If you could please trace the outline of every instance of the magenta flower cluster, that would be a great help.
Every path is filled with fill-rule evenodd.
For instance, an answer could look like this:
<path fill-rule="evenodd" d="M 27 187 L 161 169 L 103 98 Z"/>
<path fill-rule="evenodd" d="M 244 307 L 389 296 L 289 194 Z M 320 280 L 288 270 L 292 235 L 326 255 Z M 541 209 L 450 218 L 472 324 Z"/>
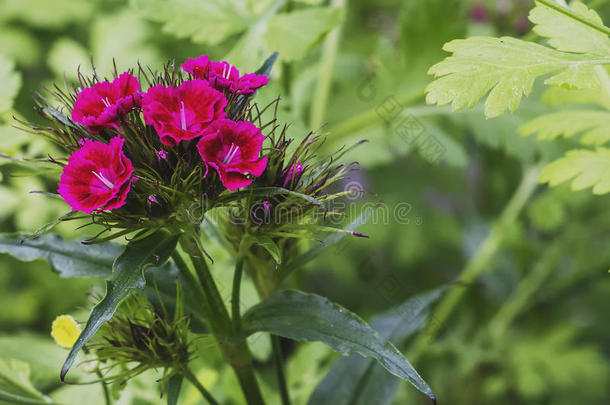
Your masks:
<path fill-rule="evenodd" d="M 212 62 L 205 54 L 181 64 L 183 71 L 189 74 L 189 78 L 177 87 L 158 85 L 148 88 L 146 92 L 142 92 L 137 78 L 130 73 L 123 73 L 111 81 L 102 81 L 81 90 L 77 95 L 71 115 L 73 121 L 83 125 L 93 134 L 109 128 L 118 134 L 107 143 L 85 139 L 80 144 L 80 148 L 72 153 L 61 175 L 58 192 L 73 209 L 88 213 L 119 208 L 124 205 L 132 183 L 136 181 L 133 164 L 123 150 L 124 141 L 120 122 L 131 112 L 141 113 L 145 124 L 154 128 L 162 144 L 171 149 L 182 141 L 197 140 L 196 146 L 205 168 L 205 177 L 212 170 L 216 171 L 223 186 L 232 191 L 246 187 L 264 172 L 267 166 L 267 157 L 259 157 L 265 137 L 257 126 L 247 121 L 234 121 L 227 118 L 226 108 L 228 104 L 227 98 L 235 95 L 250 96 L 259 88 L 268 83 L 268 76 L 253 74 L 241 75 L 235 67 L 226 62 Z M 168 155 L 164 149 L 157 152 L 157 159 L 163 159 Z"/>

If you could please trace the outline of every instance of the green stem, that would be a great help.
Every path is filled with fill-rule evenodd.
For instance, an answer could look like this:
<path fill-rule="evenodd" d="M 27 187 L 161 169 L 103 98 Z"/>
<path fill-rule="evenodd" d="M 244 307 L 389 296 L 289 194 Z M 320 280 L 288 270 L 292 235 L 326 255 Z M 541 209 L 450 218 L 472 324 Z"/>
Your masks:
<path fill-rule="evenodd" d="M 237 343 L 232 343 L 229 338 L 235 332 L 229 314 L 205 260 L 205 255 L 197 235 L 194 231 L 188 238 L 180 240 L 180 245 L 185 252 L 189 254 L 199 280 L 199 284 L 209 308 L 210 318 L 210 326 L 223 354 L 224 359 L 231 365 L 237 376 L 248 405 L 264 405 L 264 401 L 253 371 L 251 355 L 246 341 L 242 340 Z"/>
<path fill-rule="evenodd" d="M 328 100 L 328 96 L 332 80 L 332 75 L 336 57 L 340 37 L 341 27 L 340 25 L 327 34 L 323 47 L 322 55 L 320 60 L 319 75 L 311 106 L 310 124 L 310 128 L 317 129 L 321 127 L 324 121 Z M 331 0 L 330 7 L 341 8 L 345 7 L 345 0 Z"/>
<path fill-rule="evenodd" d="M 548 247 L 529 273 L 519 284 L 516 290 L 510 299 L 506 302 L 492 319 L 489 324 L 489 329 L 492 339 L 496 340 L 503 335 L 507 328 L 517 316 L 527 305 L 534 294 L 540 287 L 544 281 L 556 267 L 555 267 L 562 254 L 563 238 L 558 238 L 555 243 Z"/>
<path fill-rule="evenodd" d="M 210 392 L 206 390 L 189 368 L 185 367 L 182 371 L 182 373 L 186 379 L 190 381 L 193 385 L 211 405 L 219 405 L 219 404 L 210 393 Z"/>
<path fill-rule="evenodd" d="M 541 168 L 536 166 L 526 169 L 520 184 L 502 212 L 498 220 L 492 227 L 488 235 L 464 268 L 458 278 L 457 287 L 451 289 L 439 304 L 431 316 L 427 327 L 418 337 L 414 343 L 410 358 L 414 361 L 424 352 L 428 345 L 436 336 L 440 329 L 445 323 L 463 297 L 468 287 L 488 268 L 491 261 L 499 249 L 503 240 L 503 234 L 506 226 L 514 222 L 536 189 Z"/>
<path fill-rule="evenodd" d="M 284 362 L 283 356 L 281 351 L 280 342 L 280 338 L 277 336 L 272 334 L 270 335 L 273 352 L 273 359 L 276 370 L 276 374 L 282 402 L 282 405 L 290 405 L 291 403 L 285 375 Z"/>
<path fill-rule="evenodd" d="M 240 293 L 241 281 L 243 273 L 243 267 L 244 263 L 243 256 L 240 254 L 237 259 L 235 267 L 232 289 L 232 299 L 231 303 L 232 307 L 232 318 L 235 330 L 240 330 L 241 326 L 240 301 Z"/>
<path fill-rule="evenodd" d="M 365 129 L 383 122 L 378 111 L 380 106 L 376 105 L 376 106 L 368 110 L 342 122 L 332 127 L 332 135 L 333 139 L 337 139 L 349 134 Z M 408 105 L 424 97 L 424 92 L 423 89 L 409 93 L 401 94 L 395 97 L 395 100 L 402 106 Z M 436 113 L 440 113 L 440 111 L 435 111 Z"/>
<path fill-rule="evenodd" d="M 610 29 L 604 26 L 598 25 L 575 14 L 568 8 L 558 5 L 554 1 L 550 0 L 536 0 L 536 2 L 540 3 L 552 9 L 573 19 L 598 31 L 606 35 L 610 35 Z"/>

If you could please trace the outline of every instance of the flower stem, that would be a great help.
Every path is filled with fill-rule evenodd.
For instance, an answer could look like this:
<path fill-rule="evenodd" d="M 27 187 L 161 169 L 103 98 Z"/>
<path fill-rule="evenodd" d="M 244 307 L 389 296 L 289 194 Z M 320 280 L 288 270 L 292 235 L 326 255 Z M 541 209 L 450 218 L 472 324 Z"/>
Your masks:
<path fill-rule="evenodd" d="M 280 338 L 277 336 L 272 334 L 270 335 L 273 352 L 273 360 L 275 365 L 277 378 L 282 402 L 282 405 L 290 405 L 291 403 L 288 389 L 285 375 L 284 362 L 283 356 L 281 352 L 280 342 Z"/>
<path fill-rule="evenodd" d="M 328 33 L 323 46 L 319 69 L 318 84 L 315 90 L 311 107 L 311 112 L 310 127 L 315 130 L 319 128 L 323 123 L 328 101 L 328 96 L 332 82 L 332 75 L 336 57 L 340 36 L 341 26 L 338 26 Z M 331 0 L 331 7 L 340 8 L 345 8 L 345 0 Z"/>
<path fill-rule="evenodd" d="M 452 288 L 439 304 L 431 316 L 427 326 L 414 343 L 410 358 L 414 361 L 424 352 L 430 342 L 434 340 L 440 329 L 445 323 L 465 294 L 466 288 L 470 285 L 487 269 L 489 264 L 501 246 L 506 226 L 515 221 L 536 188 L 541 168 L 537 166 L 526 169 L 520 184 L 502 212 L 499 219 L 492 227 L 488 235 L 478 248 L 476 252 L 463 269 L 458 279 L 457 288 Z"/>
<path fill-rule="evenodd" d="M 219 345 L 225 359 L 232 367 L 236 374 L 248 405 L 265 405 L 252 366 L 252 358 L 246 340 L 241 340 L 235 343 L 229 339 L 236 331 L 233 327 L 232 321 L 214 280 L 205 261 L 205 253 L 195 232 L 185 239 L 181 239 L 180 244 L 183 250 L 191 256 L 191 261 L 195 269 L 205 301 L 209 308 L 209 321 L 211 330 Z"/>
<path fill-rule="evenodd" d="M 243 272 L 243 256 L 239 255 L 236 262 L 233 281 L 232 290 L 232 298 L 231 302 L 232 308 L 232 317 L 233 323 L 235 330 L 239 330 L 241 327 L 240 300 L 240 291 L 241 283 Z"/>
<path fill-rule="evenodd" d="M 206 390 L 204 386 L 200 383 L 196 377 L 188 367 L 183 367 L 182 373 L 187 380 L 197 389 L 208 402 L 209 404 L 214 405 L 219 405 L 219 404 L 210 393 L 210 392 Z"/>

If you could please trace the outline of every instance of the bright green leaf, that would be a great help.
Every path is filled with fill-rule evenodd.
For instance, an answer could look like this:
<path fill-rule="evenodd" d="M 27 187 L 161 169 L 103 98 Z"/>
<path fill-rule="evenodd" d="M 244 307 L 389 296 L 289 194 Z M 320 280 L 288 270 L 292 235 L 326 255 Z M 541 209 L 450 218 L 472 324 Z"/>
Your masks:
<path fill-rule="evenodd" d="M 434 396 L 429 386 L 419 375 L 404 356 L 396 348 L 391 342 L 381 336 L 357 315 L 323 297 L 292 290 L 283 291 L 256 305 L 246 312 L 242 319 L 246 335 L 258 332 L 267 332 L 291 339 L 323 342 L 333 349 L 345 355 L 357 353 L 364 357 L 374 358 L 391 373 L 410 382 L 418 389 L 430 397 Z"/>
<path fill-rule="evenodd" d="M 532 135 L 537 133 L 539 139 L 554 139 L 561 136 L 568 137 L 572 137 L 578 134 L 582 134 L 580 140 L 583 144 L 596 145 L 602 145 L 610 140 L 610 112 L 598 110 L 565 110 L 560 112 L 544 115 L 530 121 L 520 128 L 521 135 Z"/>
<path fill-rule="evenodd" d="M 126 246 L 125 251 L 114 261 L 112 278 L 106 282 L 106 293 L 104 297 L 93 309 L 85 327 L 78 339 L 72 348 L 61 370 L 61 378 L 64 378 L 80 350 L 84 345 L 97 331 L 103 324 L 112 318 L 118 306 L 129 294 L 133 290 L 145 287 L 144 271 L 152 265 L 159 266 L 166 262 L 176 247 L 178 236 L 163 230 L 159 230 L 144 239 L 133 241 Z"/>
<path fill-rule="evenodd" d="M 48 403 L 51 401 L 36 389 L 32 384 L 30 380 L 30 367 L 28 363 L 13 359 L 0 359 L 0 399 L 11 403 L 34 404 L 43 404 Z"/>
<path fill-rule="evenodd" d="M 15 66 L 13 62 L 0 54 L 0 114 L 12 108 L 13 101 L 22 84 L 21 76 L 15 72 Z"/>
<path fill-rule="evenodd" d="M 610 192 L 610 149 L 600 147 L 595 150 L 573 150 L 568 152 L 564 157 L 557 160 L 548 165 L 543 171 L 540 177 L 540 182 L 548 182 L 552 187 L 567 181 L 571 181 L 572 190 L 581 190 L 589 187 L 593 187 L 593 194 L 604 194 Z"/>
<path fill-rule="evenodd" d="M 455 40 L 445 44 L 444 49 L 454 55 L 431 67 L 429 73 L 438 78 L 428 86 L 426 101 L 430 104 L 445 105 L 451 103 L 454 111 L 466 107 L 473 108 L 478 101 L 489 93 L 485 105 L 485 115 L 489 118 L 499 116 L 507 110 L 515 111 L 519 105 L 522 97 L 530 94 L 535 80 L 541 76 L 554 73 L 546 82 L 578 88 L 590 88 L 598 85 L 594 70 L 595 65 L 610 63 L 610 57 L 601 59 L 598 55 L 574 54 L 559 51 L 537 44 L 509 37 L 496 38 L 482 37 L 474 37 L 463 40 Z"/>
<path fill-rule="evenodd" d="M 584 24 L 560 12 L 541 3 L 537 3 L 536 7 L 530 11 L 529 20 L 536 25 L 532 30 L 539 35 L 548 39 L 550 45 L 560 51 L 580 53 L 587 53 L 607 57 L 610 53 L 610 40 L 607 35 L 602 32 Z M 570 9 L 572 13 L 582 19 L 601 27 L 604 27 L 602 19 L 595 11 L 578 1 L 573 1 Z"/>
<path fill-rule="evenodd" d="M 180 38 L 187 38 L 199 43 L 218 44 L 230 36 L 244 31 L 250 24 L 252 17 L 245 0 L 208 0 L 204 1 L 194 0 L 131 0 L 130 4 L 133 9 L 152 20 L 163 24 L 163 31 L 174 35 Z"/>
<path fill-rule="evenodd" d="M 311 47 L 318 43 L 322 37 L 341 22 L 343 14 L 342 9 L 337 8 L 319 7 L 313 7 L 292 12 L 288 14 L 276 14 L 269 19 L 267 30 L 265 35 L 265 39 L 270 50 L 279 52 L 283 60 L 290 61 L 301 59 Z"/>

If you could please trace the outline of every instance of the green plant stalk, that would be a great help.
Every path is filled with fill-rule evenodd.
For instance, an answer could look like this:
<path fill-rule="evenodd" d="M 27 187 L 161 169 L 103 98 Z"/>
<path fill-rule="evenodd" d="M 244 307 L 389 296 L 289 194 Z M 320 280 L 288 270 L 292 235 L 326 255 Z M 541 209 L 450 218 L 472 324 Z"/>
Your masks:
<path fill-rule="evenodd" d="M 244 261 L 243 257 L 241 254 L 241 248 L 240 253 L 237 259 L 235 267 L 232 289 L 232 298 L 231 302 L 232 310 L 232 318 L 234 327 L 236 331 L 240 331 L 241 327 L 240 300 L 241 282 L 243 273 Z"/>
<path fill-rule="evenodd" d="M 503 335 L 508 327 L 522 310 L 527 306 L 531 298 L 555 268 L 557 263 L 561 257 L 563 244 L 563 239 L 559 238 L 549 247 L 545 251 L 533 268 L 519 284 L 516 290 L 512 296 L 501 308 L 492 319 L 489 324 L 489 329 L 492 339 L 496 340 Z"/>
<path fill-rule="evenodd" d="M 468 287 L 487 269 L 489 264 L 501 246 L 503 239 L 503 233 L 506 226 L 515 221 L 534 192 L 538 183 L 541 167 L 535 166 L 526 169 L 518 187 L 502 212 L 498 220 L 492 227 L 488 235 L 478 248 L 476 252 L 463 269 L 458 279 L 456 287 L 449 290 L 430 317 L 427 327 L 418 336 L 411 351 L 410 358 L 414 361 L 424 352 L 428 345 L 436 336 L 463 297 Z"/>
<path fill-rule="evenodd" d="M 253 370 L 251 355 L 245 339 L 233 344 L 229 339 L 235 331 L 226 307 L 213 278 L 205 261 L 205 253 L 201 246 L 196 233 L 190 233 L 187 239 L 180 239 L 180 245 L 185 252 L 190 255 L 194 267 L 205 298 L 204 302 L 208 304 L 209 308 L 211 329 L 219 345 L 225 360 L 230 364 L 237 376 L 240 386 L 248 404 L 257 405 L 264 405 L 264 401 Z"/>
<path fill-rule="evenodd" d="M 322 54 L 320 61 L 318 82 L 314 94 L 311 106 L 310 119 L 310 128 L 315 130 L 321 127 L 324 121 L 328 100 L 328 96 L 332 82 L 332 75 L 337 53 L 342 24 L 328 33 L 324 42 Z M 340 8 L 344 8 L 346 3 L 345 0 L 331 0 L 330 7 Z"/>
<path fill-rule="evenodd" d="M 279 337 L 271 334 L 270 336 L 273 352 L 272 350 L 273 359 L 276 370 L 276 374 L 281 397 L 282 405 L 291 405 L 291 402 L 287 385 L 285 374 L 284 361 L 283 356 L 281 352 L 280 341 Z"/>
<path fill-rule="evenodd" d="M 536 2 L 540 3 L 573 19 L 598 31 L 607 35 L 610 35 L 610 29 L 604 26 L 598 25 L 579 16 L 574 13 L 569 9 L 564 7 L 557 4 L 551 0 L 536 0 Z"/>
<path fill-rule="evenodd" d="M 214 405 L 220 405 L 210 393 L 211 392 L 207 391 L 188 367 L 183 367 L 182 372 L 183 376 L 197 389 L 208 402 L 209 404 Z"/>
<path fill-rule="evenodd" d="M 378 112 L 378 104 L 376 106 L 352 118 L 346 120 L 332 127 L 332 135 L 333 139 L 337 139 L 341 137 L 370 127 L 379 124 L 382 120 Z M 408 105 L 423 98 L 425 90 L 421 89 L 416 91 L 396 96 L 396 101 L 402 106 Z"/>

